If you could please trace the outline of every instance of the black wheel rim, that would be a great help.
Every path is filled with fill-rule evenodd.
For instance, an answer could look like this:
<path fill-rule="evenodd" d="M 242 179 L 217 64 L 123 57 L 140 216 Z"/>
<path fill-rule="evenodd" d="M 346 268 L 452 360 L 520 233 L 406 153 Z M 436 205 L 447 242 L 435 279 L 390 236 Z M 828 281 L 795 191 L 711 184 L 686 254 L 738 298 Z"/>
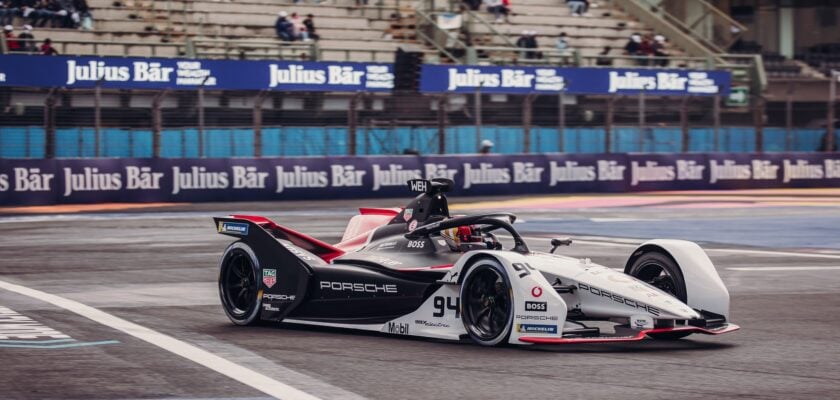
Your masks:
<path fill-rule="evenodd" d="M 676 283 L 673 276 L 669 273 L 667 269 L 657 262 L 646 262 L 639 267 L 638 271 L 637 278 L 659 289 L 676 297 L 678 295 L 676 287 Z"/>
<path fill-rule="evenodd" d="M 252 262 L 248 254 L 240 249 L 234 249 L 230 254 L 223 269 L 222 279 L 224 296 L 230 312 L 236 316 L 244 316 L 252 309 L 255 303 L 255 294 L 257 290 L 257 282 Z"/>
<path fill-rule="evenodd" d="M 505 331 L 509 320 L 511 309 L 511 300 L 509 291 L 504 278 L 499 272 L 491 268 L 483 268 L 472 273 L 466 288 L 466 310 L 473 333 L 483 340 L 491 340 L 497 337 Z"/>

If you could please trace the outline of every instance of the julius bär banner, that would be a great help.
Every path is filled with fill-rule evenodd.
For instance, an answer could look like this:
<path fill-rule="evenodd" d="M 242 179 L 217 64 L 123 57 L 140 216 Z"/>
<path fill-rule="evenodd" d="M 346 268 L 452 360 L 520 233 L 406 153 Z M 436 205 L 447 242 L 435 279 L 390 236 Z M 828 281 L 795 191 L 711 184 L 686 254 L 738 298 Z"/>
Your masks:
<path fill-rule="evenodd" d="M 726 95 L 730 92 L 731 74 L 727 71 L 711 71 L 672 69 L 558 68 L 552 67 L 424 65 L 422 69 L 420 91 L 430 93 L 472 93 L 479 89 L 483 93 L 514 94 L 543 93 L 594 94 L 635 94 L 641 92 L 653 95 Z"/>
<path fill-rule="evenodd" d="M 371 63 L 214 60 L 96 57 L 77 57 L 59 56 L 53 57 L 18 55 L 0 55 L 0 86 L 90 88 L 100 82 L 103 88 L 132 89 L 191 89 L 200 88 L 234 90 L 340 91 L 392 91 L 394 78 L 392 65 Z"/>
<path fill-rule="evenodd" d="M 90 88 L 98 83 L 105 88 L 130 89 L 191 89 L 200 88 L 231 90 L 274 90 L 297 91 L 373 92 L 392 91 L 394 84 L 393 64 L 374 63 L 167 59 L 141 58 L 0 55 L 0 86 Z M 485 93 L 527 94 L 533 93 L 604 94 L 634 94 L 642 91 L 654 95 L 727 95 L 730 90 L 730 72 L 671 69 L 560 68 L 544 67 L 423 65 L 420 88 L 425 93 L 470 93 L 480 90 Z"/>
<path fill-rule="evenodd" d="M 696 190 L 840 186 L 840 153 L 715 154 L 588 154 L 417 156 L 268 158 L 252 159 L 80 159 L 24 160 L 0 159 L 0 206 L 60 204 L 64 203 L 245 201 L 388 197 L 406 197 L 406 181 L 418 178 L 447 178 L 455 181 L 454 195 L 533 194 L 667 190 Z"/>

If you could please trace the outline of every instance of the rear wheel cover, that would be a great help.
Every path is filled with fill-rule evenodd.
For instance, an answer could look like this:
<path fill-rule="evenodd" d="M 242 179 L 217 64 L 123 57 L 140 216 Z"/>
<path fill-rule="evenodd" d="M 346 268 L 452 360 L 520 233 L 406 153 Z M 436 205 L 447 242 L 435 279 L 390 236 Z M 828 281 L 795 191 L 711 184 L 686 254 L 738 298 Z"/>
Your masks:
<path fill-rule="evenodd" d="M 513 302 L 511 286 L 504 268 L 497 261 L 489 259 L 482 259 L 471 267 L 464 279 L 461 289 L 462 318 L 467 332 L 474 341 L 482 345 L 493 346 L 504 342 L 509 337 L 511 329 L 513 316 Z"/>
<path fill-rule="evenodd" d="M 240 325 L 247 325 L 259 321 L 259 310 L 261 301 L 259 297 L 260 282 L 258 278 L 259 267 L 255 256 L 250 247 L 241 242 L 235 242 L 227 248 L 221 260 L 219 279 L 219 291 L 222 304 L 226 314 L 233 323 Z"/>

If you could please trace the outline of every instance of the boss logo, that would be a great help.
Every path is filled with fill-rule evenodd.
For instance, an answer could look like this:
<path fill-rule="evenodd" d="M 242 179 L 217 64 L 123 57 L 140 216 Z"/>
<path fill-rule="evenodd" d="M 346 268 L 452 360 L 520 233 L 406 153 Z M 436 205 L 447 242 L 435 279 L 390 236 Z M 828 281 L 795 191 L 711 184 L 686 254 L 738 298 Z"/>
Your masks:
<path fill-rule="evenodd" d="M 547 302 L 542 302 L 526 301 L 525 304 L 525 310 L 528 311 L 535 311 L 546 312 L 547 310 Z"/>

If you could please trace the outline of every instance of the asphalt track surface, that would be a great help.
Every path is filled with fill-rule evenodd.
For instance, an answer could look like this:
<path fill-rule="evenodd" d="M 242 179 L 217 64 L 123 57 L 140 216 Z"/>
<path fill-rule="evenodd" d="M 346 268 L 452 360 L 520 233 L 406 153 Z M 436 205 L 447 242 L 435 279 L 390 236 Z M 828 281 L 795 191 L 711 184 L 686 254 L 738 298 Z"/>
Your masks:
<path fill-rule="evenodd" d="M 51 341 L 2 339 L 4 325 L 0 323 L 0 399 L 263 399 L 269 395 L 241 381 L 132 335 L 137 331 L 116 329 L 39 299 L 9 290 L 10 283 L 89 306 L 199 350 L 317 398 L 421 399 L 596 398 L 624 399 L 721 398 L 835 398 L 840 390 L 840 318 L 840 211 L 835 193 L 820 197 L 833 204 L 756 207 L 752 202 L 724 208 L 685 205 L 558 207 L 493 202 L 477 204 L 477 208 L 516 211 L 524 222 L 517 225 L 537 250 L 547 250 L 547 237 L 557 234 L 574 236 L 578 241 L 561 252 L 620 268 L 636 243 L 651 237 L 699 237 L 732 294 L 732 318 L 743 330 L 715 337 L 695 335 L 681 341 L 537 347 L 484 348 L 476 345 L 285 325 L 238 327 L 229 323 L 219 304 L 216 286 L 217 262 L 229 238 L 216 234 L 209 216 L 241 211 L 260 212 L 281 223 L 328 241 L 336 241 L 357 205 L 399 206 L 402 200 L 334 202 L 185 205 L 124 213 L 0 216 L 0 322 L 4 315 L 36 321 L 55 335 Z M 468 199 L 450 199 L 453 204 L 473 201 Z"/>

